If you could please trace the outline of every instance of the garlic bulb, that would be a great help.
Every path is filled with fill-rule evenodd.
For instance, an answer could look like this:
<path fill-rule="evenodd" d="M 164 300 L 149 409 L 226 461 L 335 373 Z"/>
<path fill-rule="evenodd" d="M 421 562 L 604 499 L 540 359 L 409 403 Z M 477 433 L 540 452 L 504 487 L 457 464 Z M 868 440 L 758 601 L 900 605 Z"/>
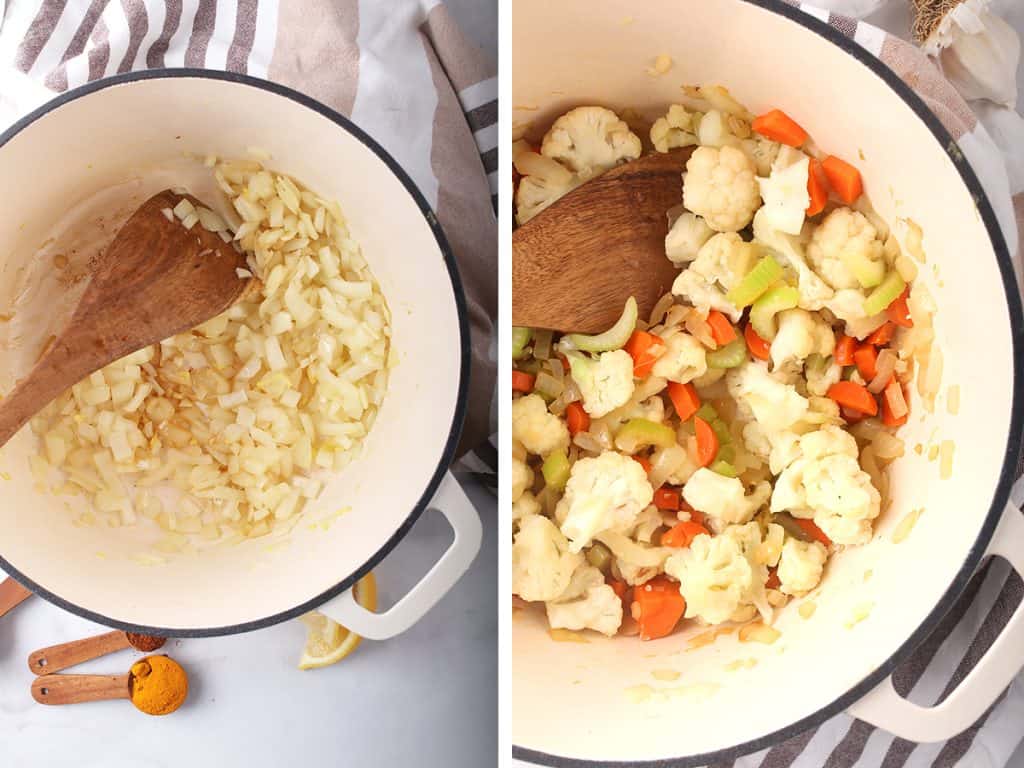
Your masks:
<path fill-rule="evenodd" d="M 1020 55 L 1020 40 L 1015 30 L 1005 21 L 990 10 L 991 0 L 913 0 L 917 13 L 913 33 L 926 53 L 938 59 L 944 74 L 967 101 L 985 99 L 1015 108 L 1017 99 L 1016 71 Z"/>

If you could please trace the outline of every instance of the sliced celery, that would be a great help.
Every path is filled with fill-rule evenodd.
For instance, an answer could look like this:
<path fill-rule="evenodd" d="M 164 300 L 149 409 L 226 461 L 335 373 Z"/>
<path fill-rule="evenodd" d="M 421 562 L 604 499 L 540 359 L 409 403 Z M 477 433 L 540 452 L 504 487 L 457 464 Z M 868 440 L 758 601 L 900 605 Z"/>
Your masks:
<path fill-rule="evenodd" d="M 732 443 L 732 437 L 728 427 L 724 421 L 720 418 L 710 422 L 709 424 L 715 433 L 720 445 L 727 445 Z"/>
<path fill-rule="evenodd" d="M 517 360 L 523 357 L 525 353 L 525 348 L 532 338 L 533 333 L 531 328 L 525 327 L 512 327 L 512 359 Z"/>
<path fill-rule="evenodd" d="M 731 463 L 735 461 L 735 447 L 730 443 L 720 444 L 719 452 L 716 455 L 716 459 L 726 462 Z"/>
<path fill-rule="evenodd" d="M 783 284 L 772 288 L 755 301 L 749 313 L 750 321 L 756 333 L 763 339 L 770 341 L 774 339 L 777 329 L 775 315 L 782 311 L 794 308 L 798 305 L 800 298 L 798 288 Z"/>
<path fill-rule="evenodd" d="M 709 403 L 703 403 L 695 414 L 710 424 L 719 419 L 716 409 Z"/>
<path fill-rule="evenodd" d="M 739 337 L 723 347 L 707 353 L 706 358 L 706 363 L 709 368 L 718 368 L 723 369 L 736 367 L 742 364 L 747 358 L 747 348 L 743 337 Z"/>
<path fill-rule="evenodd" d="M 741 309 L 752 304 L 782 276 L 783 269 L 771 255 L 766 255 L 755 266 L 726 296 L 727 300 L 737 308 Z"/>
<path fill-rule="evenodd" d="M 627 422 L 616 434 L 615 441 L 616 448 L 626 453 L 635 453 L 641 448 L 647 446 L 655 446 L 661 448 L 666 448 L 677 444 L 676 433 L 671 427 L 638 417 Z"/>
<path fill-rule="evenodd" d="M 879 285 L 883 280 L 885 273 L 885 263 L 880 260 L 876 261 L 871 259 L 861 252 L 848 252 L 842 252 L 841 260 L 854 276 L 863 288 L 869 288 Z"/>
<path fill-rule="evenodd" d="M 738 476 L 736 469 L 728 462 L 721 459 L 718 459 L 710 465 L 709 469 L 716 473 L 727 477 L 734 478 Z"/>
<path fill-rule="evenodd" d="M 895 270 L 887 274 L 885 278 L 865 300 L 863 306 L 865 312 L 869 317 L 880 313 L 902 294 L 906 287 L 904 279 Z"/>
<path fill-rule="evenodd" d="M 597 568 L 603 573 L 607 574 L 610 570 L 612 562 L 612 555 L 609 549 L 604 545 L 596 541 L 586 552 L 586 558 L 589 564 Z"/>
<path fill-rule="evenodd" d="M 560 344 L 567 349 L 575 349 L 587 352 L 601 352 L 620 349 L 626 344 L 636 328 L 638 317 L 638 307 L 635 298 L 630 297 L 625 304 L 624 310 L 618 321 L 611 328 L 604 332 L 596 335 L 570 334 L 563 337 Z"/>
<path fill-rule="evenodd" d="M 567 455 L 564 452 L 557 451 L 550 453 L 543 463 L 542 468 L 542 472 L 547 487 L 551 488 L 557 492 L 563 491 L 570 475 L 570 466 Z"/>

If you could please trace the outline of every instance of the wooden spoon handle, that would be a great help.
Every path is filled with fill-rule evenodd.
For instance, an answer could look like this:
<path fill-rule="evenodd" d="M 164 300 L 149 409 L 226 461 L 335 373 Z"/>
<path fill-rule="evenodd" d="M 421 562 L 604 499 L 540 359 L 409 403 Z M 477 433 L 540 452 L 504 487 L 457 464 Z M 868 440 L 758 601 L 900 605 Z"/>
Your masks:
<path fill-rule="evenodd" d="M 32 595 L 33 593 L 11 578 L 7 578 L 0 583 L 0 616 L 4 615 Z"/>
<path fill-rule="evenodd" d="M 113 676 L 93 675 L 58 675 L 38 676 L 32 683 L 31 692 L 34 699 L 41 704 L 57 705 L 130 698 L 129 674 Z"/>
<path fill-rule="evenodd" d="M 51 674 L 95 658 L 130 647 L 127 635 L 121 631 L 116 630 L 107 633 L 52 646 L 35 651 L 28 658 L 29 669 L 36 675 Z"/>

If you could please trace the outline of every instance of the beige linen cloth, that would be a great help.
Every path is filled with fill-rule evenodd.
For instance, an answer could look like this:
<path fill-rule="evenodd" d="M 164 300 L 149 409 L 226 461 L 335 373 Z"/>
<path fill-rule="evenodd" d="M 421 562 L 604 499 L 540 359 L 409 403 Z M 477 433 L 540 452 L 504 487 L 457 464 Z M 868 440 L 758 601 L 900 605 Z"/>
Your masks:
<path fill-rule="evenodd" d="M 416 183 L 438 216 L 456 257 L 467 297 L 472 335 L 472 368 L 469 407 L 459 453 L 480 445 L 483 462 L 471 455 L 465 459 L 483 474 L 497 465 L 488 439 L 496 369 L 493 338 L 497 304 L 497 228 L 493 196 L 497 189 L 497 78 L 492 59 L 466 39 L 442 2 L 435 0 L 8 0 L 0 32 L 0 130 L 58 93 L 102 77 L 142 69 L 181 67 L 229 70 L 275 81 L 311 95 L 354 121 L 388 150 Z"/>

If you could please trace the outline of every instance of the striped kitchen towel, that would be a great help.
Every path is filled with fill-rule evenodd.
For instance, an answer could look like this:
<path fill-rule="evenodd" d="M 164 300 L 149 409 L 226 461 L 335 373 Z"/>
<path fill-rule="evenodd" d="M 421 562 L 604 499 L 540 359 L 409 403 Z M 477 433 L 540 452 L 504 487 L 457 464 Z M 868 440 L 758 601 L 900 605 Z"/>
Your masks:
<path fill-rule="evenodd" d="M 1011 758 L 1024 736 L 1024 675 L 1019 676 L 976 724 L 950 741 L 926 744 L 911 743 L 843 714 L 771 748 L 722 764 L 741 768 L 1013 768 Z M 1018 189 L 1007 176 L 1005 158 L 974 112 L 934 65 L 916 46 L 863 22 L 790 0 L 791 4 L 824 21 L 878 57 L 918 93 L 952 135 L 976 171 L 995 210 L 1020 274 L 1019 231 L 1024 231 L 1024 187 Z M 896 689 L 916 704 L 931 706 L 945 699 L 992 644 L 1024 596 L 1024 583 L 1004 560 L 994 560 L 982 567 L 933 635 L 893 674 Z"/>
<path fill-rule="evenodd" d="M 493 199 L 497 189 L 497 82 L 494 56 L 483 53 L 464 36 L 440 0 L 8 0 L 0 29 L 0 129 L 58 93 L 102 77 L 134 70 L 170 67 L 210 68 L 244 73 L 288 85 L 319 100 L 347 116 L 380 142 L 411 176 L 437 214 L 458 261 L 468 303 L 472 335 L 472 373 L 469 410 L 459 454 L 481 444 L 483 457 L 489 458 L 487 437 L 496 430 L 491 411 L 496 371 L 494 335 L 497 306 L 497 224 Z"/>

